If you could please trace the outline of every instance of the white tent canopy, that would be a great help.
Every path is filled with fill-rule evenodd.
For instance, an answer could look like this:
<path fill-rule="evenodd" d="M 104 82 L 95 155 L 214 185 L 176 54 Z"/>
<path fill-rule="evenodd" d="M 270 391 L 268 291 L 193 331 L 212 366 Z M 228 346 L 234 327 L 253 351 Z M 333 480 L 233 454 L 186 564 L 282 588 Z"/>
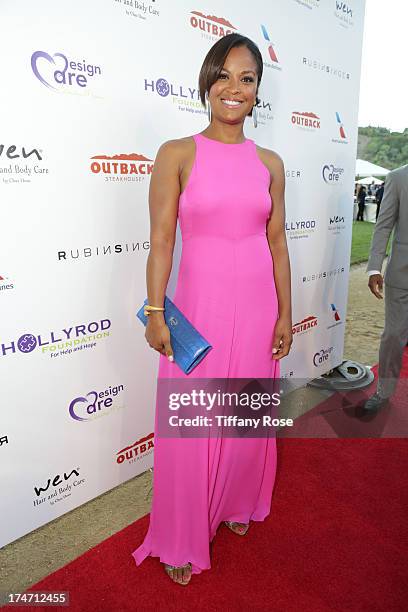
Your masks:
<path fill-rule="evenodd" d="M 379 176 L 377 175 L 383 176 L 389 174 L 390 170 L 374 164 L 365 160 L 357 159 L 356 162 L 356 170 L 355 172 L 357 177 L 374 176 Z"/>
<path fill-rule="evenodd" d="M 379 185 L 383 183 L 383 181 L 376 178 L 372 176 L 368 176 L 357 181 L 356 180 L 357 184 L 369 185 L 373 183 L 376 185 Z"/>

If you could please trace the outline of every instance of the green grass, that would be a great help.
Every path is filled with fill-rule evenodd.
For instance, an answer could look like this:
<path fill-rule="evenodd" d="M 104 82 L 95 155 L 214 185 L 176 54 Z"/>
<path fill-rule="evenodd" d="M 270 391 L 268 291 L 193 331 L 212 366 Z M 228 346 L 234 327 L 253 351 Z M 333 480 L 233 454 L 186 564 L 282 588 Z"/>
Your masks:
<path fill-rule="evenodd" d="M 353 221 L 352 237 L 351 258 L 350 263 L 351 265 L 364 262 L 368 260 L 369 253 L 373 232 L 375 228 L 375 224 L 369 222 Z M 387 255 L 390 252 L 391 236 L 387 248 Z"/>

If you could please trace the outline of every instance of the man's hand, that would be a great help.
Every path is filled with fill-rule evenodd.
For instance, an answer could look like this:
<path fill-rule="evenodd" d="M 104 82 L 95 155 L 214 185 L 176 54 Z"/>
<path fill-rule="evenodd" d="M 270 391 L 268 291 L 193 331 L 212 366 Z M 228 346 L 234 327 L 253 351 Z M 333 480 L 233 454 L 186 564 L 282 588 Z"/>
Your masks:
<path fill-rule="evenodd" d="M 383 299 L 382 290 L 383 292 L 383 278 L 382 274 L 372 274 L 369 278 L 368 285 L 372 293 L 379 299 Z"/>

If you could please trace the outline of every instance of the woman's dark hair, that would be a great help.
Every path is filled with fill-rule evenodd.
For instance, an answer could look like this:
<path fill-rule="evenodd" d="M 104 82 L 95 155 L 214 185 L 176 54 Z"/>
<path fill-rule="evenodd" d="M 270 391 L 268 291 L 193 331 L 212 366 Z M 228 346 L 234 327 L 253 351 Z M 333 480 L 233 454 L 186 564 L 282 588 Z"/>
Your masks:
<path fill-rule="evenodd" d="M 218 78 L 223 68 L 227 56 L 231 49 L 235 47 L 244 46 L 251 52 L 256 62 L 258 79 L 257 88 L 257 93 L 260 84 L 263 72 L 263 59 L 258 47 L 251 39 L 237 33 L 231 33 L 221 38 L 211 47 L 206 56 L 202 65 L 199 76 L 199 90 L 201 103 L 205 106 L 205 93 L 209 91 Z M 260 102 L 256 97 L 256 105 Z M 252 116 L 252 109 L 249 115 Z"/>

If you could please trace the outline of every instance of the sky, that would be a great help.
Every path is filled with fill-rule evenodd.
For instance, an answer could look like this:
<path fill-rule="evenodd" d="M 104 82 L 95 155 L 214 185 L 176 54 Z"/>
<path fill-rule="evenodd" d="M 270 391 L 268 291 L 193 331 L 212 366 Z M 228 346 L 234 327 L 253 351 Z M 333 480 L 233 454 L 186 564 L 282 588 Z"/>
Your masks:
<path fill-rule="evenodd" d="M 359 126 L 379 126 L 388 128 L 393 131 L 402 131 L 408 127 L 408 92 L 406 59 L 408 55 L 408 0 L 366 0 L 361 76 L 359 115 Z"/>

